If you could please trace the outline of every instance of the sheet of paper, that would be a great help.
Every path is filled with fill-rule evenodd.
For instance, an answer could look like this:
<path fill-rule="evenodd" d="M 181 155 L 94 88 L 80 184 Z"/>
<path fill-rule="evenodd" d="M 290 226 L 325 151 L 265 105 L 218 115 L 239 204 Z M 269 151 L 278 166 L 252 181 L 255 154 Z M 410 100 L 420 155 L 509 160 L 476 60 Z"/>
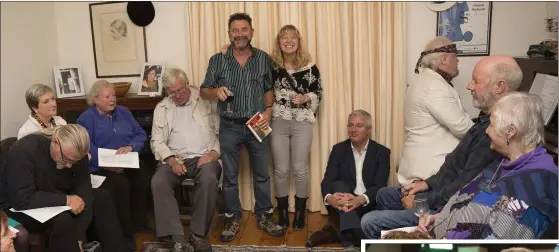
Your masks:
<path fill-rule="evenodd" d="M 12 208 L 11 207 L 10 211 L 15 212 L 20 212 L 25 214 L 33 218 L 42 223 L 43 223 L 63 212 L 72 209 L 68 206 L 58 206 L 54 207 L 49 207 L 33 209 L 18 211 Z"/>
<path fill-rule="evenodd" d="M 99 188 L 102 184 L 104 181 L 106 177 L 104 176 L 95 175 L 91 174 L 91 178 L 92 188 Z"/>
<path fill-rule="evenodd" d="M 102 148 L 98 148 L 98 162 L 100 167 L 107 167 L 130 168 L 139 168 L 139 159 L 138 152 L 128 152 L 130 153 L 116 155 L 116 150 Z"/>
<path fill-rule="evenodd" d="M 381 239 L 388 233 L 394 231 L 399 231 L 412 232 L 416 230 L 417 228 L 417 226 L 413 226 L 409 227 L 406 227 L 400 228 L 389 230 L 382 230 L 381 233 Z"/>
<path fill-rule="evenodd" d="M 13 227 L 9 226 L 9 230 L 10 230 L 15 233 L 17 234 L 19 231 L 19 230 Z"/>
<path fill-rule="evenodd" d="M 535 77 L 529 92 L 537 95 L 541 98 L 542 102 L 542 115 L 544 119 L 544 123 L 548 124 L 553 115 L 553 114 L 558 103 L 559 95 L 559 80 L 557 76 L 554 76 L 545 74 L 537 73 Z"/>

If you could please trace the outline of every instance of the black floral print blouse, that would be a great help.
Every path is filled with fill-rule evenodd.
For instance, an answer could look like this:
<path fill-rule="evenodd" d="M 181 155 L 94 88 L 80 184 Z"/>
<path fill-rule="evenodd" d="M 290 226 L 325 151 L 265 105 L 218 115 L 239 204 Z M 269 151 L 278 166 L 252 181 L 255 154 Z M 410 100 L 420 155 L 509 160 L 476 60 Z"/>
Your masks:
<path fill-rule="evenodd" d="M 322 87 L 320 75 L 318 68 L 314 63 L 312 63 L 297 70 L 287 70 L 277 68 L 273 70 L 274 92 L 275 98 L 273 108 L 273 117 L 279 117 L 285 120 L 290 120 L 294 119 L 299 122 L 306 120 L 314 123 L 317 109 L 322 98 Z M 310 101 L 297 108 L 291 107 L 291 96 L 295 94 L 300 94 L 307 95 L 310 99 Z"/>

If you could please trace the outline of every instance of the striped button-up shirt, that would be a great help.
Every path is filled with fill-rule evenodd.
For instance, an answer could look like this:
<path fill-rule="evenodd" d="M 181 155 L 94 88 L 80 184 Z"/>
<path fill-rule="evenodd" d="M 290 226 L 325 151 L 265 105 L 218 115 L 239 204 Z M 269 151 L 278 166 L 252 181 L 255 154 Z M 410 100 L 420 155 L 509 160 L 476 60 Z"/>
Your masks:
<path fill-rule="evenodd" d="M 418 194 L 418 198 L 426 197 L 429 205 L 431 209 L 436 209 L 445 205 L 452 195 L 469 183 L 485 168 L 491 169 L 491 166 L 496 166 L 503 157 L 502 155 L 490 149 L 490 137 L 485 133 L 489 125 L 489 114 L 478 118 L 477 122 L 473 125 L 462 139 L 454 150 L 445 157 L 445 161 L 438 172 L 424 181 L 428 184 L 430 190 L 425 193 Z"/>
<path fill-rule="evenodd" d="M 219 52 L 210 58 L 206 76 L 201 88 L 216 88 L 225 86 L 234 94 L 234 98 L 230 105 L 230 109 L 232 113 L 226 111 L 227 107 L 226 102 L 218 101 L 218 107 L 220 111 L 220 116 L 230 119 L 244 119 L 251 118 L 254 114 L 265 110 L 265 100 L 264 93 L 272 90 L 272 68 L 269 55 L 265 52 L 256 48 L 252 47 L 252 56 L 250 56 L 245 64 L 244 68 L 238 63 L 233 54 L 231 46 L 230 45 L 225 56 Z"/>

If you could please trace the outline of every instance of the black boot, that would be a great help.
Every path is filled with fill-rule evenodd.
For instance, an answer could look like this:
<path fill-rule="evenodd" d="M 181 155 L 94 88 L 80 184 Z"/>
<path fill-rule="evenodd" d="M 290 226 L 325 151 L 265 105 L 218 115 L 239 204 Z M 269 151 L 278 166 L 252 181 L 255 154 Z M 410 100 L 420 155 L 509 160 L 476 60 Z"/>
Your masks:
<path fill-rule="evenodd" d="M 286 197 L 276 197 L 277 201 L 278 217 L 279 215 L 278 223 L 281 227 L 285 229 L 289 228 L 288 206 L 288 196 L 284 196 Z"/>
<path fill-rule="evenodd" d="M 305 224 L 306 208 L 307 198 L 300 198 L 296 196 L 295 197 L 295 216 L 293 222 L 293 230 L 299 230 L 303 228 L 304 228 Z"/>

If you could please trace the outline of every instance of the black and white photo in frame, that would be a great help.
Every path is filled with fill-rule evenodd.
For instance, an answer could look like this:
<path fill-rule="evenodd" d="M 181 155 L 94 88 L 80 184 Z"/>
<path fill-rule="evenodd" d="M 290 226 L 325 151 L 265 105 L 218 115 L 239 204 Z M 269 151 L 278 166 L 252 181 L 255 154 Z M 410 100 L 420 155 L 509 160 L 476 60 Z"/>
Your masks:
<path fill-rule="evenodd" d="M 142 65 L 141 72 L 141 76 L 138 88 L 138 95 L 162 95 L 162 76 L 165 69 L 165 65 L 163 64 L 150 63 L 146 63 Z"/>
<path fill-rule="evenodd" d="M 85 94 L 82 75 L 80 69 L 75 67 L 54 67 L 54 74 L 55 86 L 58 98 L 74 97 L 79 96 L 84 96 Z"/>

